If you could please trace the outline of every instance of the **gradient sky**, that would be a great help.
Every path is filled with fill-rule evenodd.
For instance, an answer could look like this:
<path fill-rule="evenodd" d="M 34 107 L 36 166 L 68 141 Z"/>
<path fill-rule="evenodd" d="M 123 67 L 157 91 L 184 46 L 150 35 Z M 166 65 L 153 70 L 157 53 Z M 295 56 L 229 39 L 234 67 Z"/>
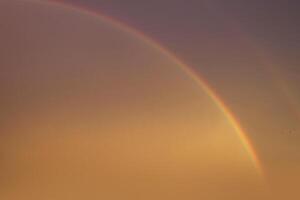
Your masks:
<path fill-rule="evenodd" d="M 131 0 L 127 1 L 113 0 L 105 1 L 88 0 L 84 1 L 76 0 L 67 0 L 66 2 L 106 14 L 121 21 L 153 38 L 165 46 L 204 76 L 227 101 L 241 118 L 256 115 L 239 113 L 239 108 L 250 108 L 249 112 L 253 111 L 250 103 L 254 100 L 248 96 L 254 95 L 258 102 L 269 102 L 269 108 L 260 108 L 277 113 L 296 112 L 290 115 L 299 115 L 299 108 L 294 108 L 299 100 L 299 90 L 297 86 L 299 82 L 299 54 L 300 50 L 298 39 L 299 28 L 298 24 L 299 18 L 299 1 L 271 1 L 245 0 L 239 1 L 235 0 L 223 1 L 212 0 L 208 1 L 167 1 L 145 1 Z M 280 98 L 270 97 L 278 92 L 285 101 L 293 101 L 288 103 L 292 108 L 286 108 L 290 106 L 285 106 L 284 111 L 278 110 L 278 104 L 282 104 Z M 240 94 L 237 100 L 233 92 Z M 249 123 L 249 119 L 245 119 L 245 123 Z M 260 85 L 261 92 L 256 86 Z"/>
<path fill-rule="evenodd" d="M 299 1 L 269 0 L 230 0 L 226 1 L 216 0 L 156 0 L 150 1 L 130 0 L 126 1 L 118 0 L 67 0 L 66 2 L 105 14 L 121 21 L 148 35 L 165 46 L 205 77 L 241 121 L 242 126 L 246 128 L 248 133 L 253 140 L 266 165 L 278 172 L 285 178 L 295 176 L 299 170 L 300 162 L 300 87 L 300 50 L 299 33 L 300 5 Z M 290 175 L 280 172 L 288 169 L 292 171 Z"/>
<path fill-rule="evenodd" d="M 297 43 L 299 28 L 298 24 L 299 16 L 299 1 L 266 0 L 262 1 L 256 0 L 232 0 L 226 1 L 215 0 L 199 1 L 193 0 L 185 1 L 175 0 L 171 1 L 167 0 L 161 1 L 156 0 L 148 1 L 129 0 L 125 2 L 120 0 L 84 0 L 66 0 L 62 2 L 67 2 L 80 5 L 112 16 L 133 26 L 160 41 L 174 50 L 181 49 L 180 55 L 185 56 L 191 55 L 183 52 L 194 46 L 199 46 L 204 43 L 207 51 L 210 47 L 214 47 L 212 41 L 205 45 L 205 41 L 214 37 L 218 40 L 229 39 L 229 43 L 233 41 L 228 38 L 228 34 L 232 35 L 232 31 L 239 31 L 244 32 L 248 40 L 255 39 L 257 43 L 264 48 L 268 48 L 269 53 L 276 54 L 276 58 L 286 62 L 297 62 L 297 52 L 299 52 L 299 43 Z M 229 49 L 227 51 L 234 51 Z M 182 49 L 184 47 L 188 49 Z"/>
<path fill-rule="evenodd" d="M 30 199 L 41 197 L 44 190 L 48 196 L 61 194 L 72 197 L 64 191 L 78 190 L 79 194 L 76 198 L 86 198 L 85 193 L 97 194 L 97 184 L 104 188 L 120 191 L 114 198 L 135 193 L 134 188 L 139 188 L 142 196 L 152 193 L 147 198 L 181 198 L 196 199 L 200 197 L 230 199 L 264 199 L 257 183 L 249 157 L 236 136 L 231 125 L 210 98 L 178 67 L 179 63 L 169 58 L 140 38 L 95 18 L 73 13 L 62 8 L 52 10 L 42 6 L 29 6 L 32 2 L 26 6 L 10 7 L 3 3 L 0 21 L 2 25 L 0 55 L 1 109 L 1 157 L 4 165 L 0 168 L 5 178 L 0 182 L 4 186 L 0 193 L 5 198 L 21 199 L 23 195 Z M 109 16 L 148 36 L 169 50 L 188 65 L 209 83 L 245 130 L 252 143 L 264 169 L 264 178 L 271 192 L 279 198 L 299 199 L 298 187 L 300 178 L 300 103 L 299 16 L 299 1 L 217 0 L 180 1 L 176 0 L 66 0 L 56 2 L 69 4 L 81 9 L 86 9 Z M 163 191 L 181 190 L 177 196 Z M 124 185 L 128 184 L 128 188 L 114 185 L 118 180 Z M 199 184 L 208 193 L 198 193 Z M 39 193 L 30 195 L 37 188 L 41 189 Z M 103 136 L 94 133 L 111 133 Z M 85 187 L 80 189 L 82 180 Z M 86 131 L 93 134 L 85 136 Z"/>

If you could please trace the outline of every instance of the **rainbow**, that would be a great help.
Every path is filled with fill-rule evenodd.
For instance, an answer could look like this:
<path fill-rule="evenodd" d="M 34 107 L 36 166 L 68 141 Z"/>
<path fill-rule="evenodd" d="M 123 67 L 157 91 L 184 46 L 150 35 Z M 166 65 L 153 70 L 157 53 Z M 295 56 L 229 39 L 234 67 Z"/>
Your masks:
<path fill-rule="evenodd" d="M 94 17 L 100 20 L 113 25 L 119 29 L 136 37 L 148 45 L 156 49 L 162 54 L 177 63 L 181 68 L 195 83 L 201 87 L 212 100 L 221 111 L 230 123 L 234 129 L 238 136 L 244 148 L 247 152 L 256 171 L 260 178 L 264 179 L 264 171 L 253 145 L 247 136 L 240 123 L 233 114 L 223 101 L 211 87 L 208 83 L 200 74 L 196 72 L 188 65 L 183 61 L 176 56 L 170 51 L 165 47 L 160 44 L 156 41 L 145 34 L 125 24 L 120 21 L 113 18 L 89 9 L 72 5 L 67 3 L 61 2 L 54 0 L 28 0 L 26 1 L 40 2 L 38 3 L 48 4 L 52 6 L 56 6 L 76 12 Z"/>

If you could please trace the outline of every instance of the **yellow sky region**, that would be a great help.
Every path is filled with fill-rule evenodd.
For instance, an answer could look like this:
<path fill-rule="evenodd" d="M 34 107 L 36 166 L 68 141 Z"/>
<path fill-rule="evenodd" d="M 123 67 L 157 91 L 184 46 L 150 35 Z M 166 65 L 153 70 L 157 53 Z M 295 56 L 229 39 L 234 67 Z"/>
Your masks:
<path fill-rule="evenodd" d="M 202 88 L 183 72 L 178 63 L 163 54 L 143 41 L 99 19 L 70 10 L 46 4 L 31 3 L 23 1 L 0 1 L 1 45 L 0 52 L 1 110 L 1 135 L 0 198 L 17 200 L 54 199 L 161 199 L 261 199 L 265 197 L 262 186 L 249 154 L 245 149 L 232 124 Z"/>

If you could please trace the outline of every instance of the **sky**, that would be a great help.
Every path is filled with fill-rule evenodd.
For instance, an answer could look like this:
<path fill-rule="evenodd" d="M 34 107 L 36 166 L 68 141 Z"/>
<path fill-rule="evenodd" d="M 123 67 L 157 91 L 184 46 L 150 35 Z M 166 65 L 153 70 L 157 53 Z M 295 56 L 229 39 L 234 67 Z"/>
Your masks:
<path fill-rule="evenodd" d="M 299 6 L 299 1 L 260 1 L 256 0 L 228 1 L 219 1 L 215 0 L 207 1 L 137 1 L 133 0 L 125 1 L 114 0 L 110 1 L 101 1 L 89 0 L 85 1 L 75 0 L 64 1 L 76 5 L 108 15 L 144 33 L 152 38 L 170 50 L 208 80 L 213 87 L 226 99 L 233 109 L 239 112 L 238 107 L 248 107 L 252 100 L 249 96 L 251 92 L 257 93 L 257 101 L 268 101 L 274 94 L 264 95 L 259 93 L 266 93 L 271 90 L 275 90 L 284 95 L 296 103 L 299 97 L 297 85 L 299 80 L 299 45 L 298 38 L 299 28 L 298 24 L 299 18 L 298 10 Z M 239 105 L 234 105 L 236 100 L 231 93 L 235 91 L 240 94 Z M 257 90 L 256 85 L 264 85 L 262 91 Z M 278 105 L 269 106 L 276 111 Z M 266 85 L 271 81 L 276 83 L 269 83 L 273 89 Z M 249 82 L 248 77 L 255 80 Z M 291 110 L 299 110 L 292 106 Z"/>
<path fill-rule="evenodd" d="M 300 92 L 299 88 L 300 82 L 299 54 L 300 50 L 299 33 L 299 1 L 267 0 L 231 0 L 227 1 L 215 0 L 195 0 L 183 1 L 179 0 L 149 1 L 130 0 L 126 1 L 116 0 L 103 1 L 89 0 L 82 1 L 78 0 L 67 0 L 65 2 L 108 15 L 144 33 L 167 48 L 205 78 L 223 99 L 241 123 L 255 143 L 260 154 L 266 165 L 280 166 L 284 163 L 293 163 L 294 168 L 298 168 L 300 160 L 299 149 Z"/>
<path fill-rule="evenodd" d="M 204 1 L 195 1 L 191 0 L 187 1 L 167 1 L 139 1 L 135 0 L 123 1 L 118 0 L 106 1 L 88 0 L 84 1 L 76 0 L 66 0 L 66 2 L 83 6 L 90 9 L 105 13 L 126 23 L 162 42 L 169 47 L 176 46 L 191 48 L 191 44 L 199 46 L 202 42 L 206 41 L 207 37 L 219 34 L 217 39 L 222 40 L 221 35 L 226 39 L 226 33 L 234 31 L 239 31 L 244 33 L 243 37 L 248 37 L 247 40 L 255 39 L 258 44 L 264 48 L 269 48 L 268 51 L 285 61 L 290 60 L 296 62 L 299 46 L 296 42 L 299 29 L 298 23 L 299 15 L 298 11 L 299 5 L 299 1 L 283 1 L 279 0 L 271 1 L 245 0 L 239 1 L 235 0 L 223 1 L 218 0 Z M 173 47 L 173 52 L 177 49 Z M 214 44 L 205 44 L 209 46 Z"/>
<path fill-rule="evenodd" d="M 300 108 L 299 11 L 299 1 L 217 0 L 66 0 L 62 1 L 4 0 L 0 3 L 1 44 L 0 51 L 1 138 L 0 142 L 1 164 L 0 199 L 85 199 L 89 198 L 124 199 L 282 199 L 298 199 L 300 195 L 298 189 L 300 177 Z"/>

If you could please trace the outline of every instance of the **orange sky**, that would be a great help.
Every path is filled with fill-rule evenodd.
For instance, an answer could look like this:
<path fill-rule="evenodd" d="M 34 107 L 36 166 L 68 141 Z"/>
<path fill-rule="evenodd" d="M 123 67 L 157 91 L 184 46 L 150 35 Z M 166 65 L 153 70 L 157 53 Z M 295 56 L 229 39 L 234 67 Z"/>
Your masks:
<path fill-rule="evenodd" d="M 292 130 L 298 130 L 297 118 L 292 117 L 296 114 L 286 108 L 293 105 L 278 91 L 274 76 L 270 76 L 262 81 L 248 63 L 236 71 L 224 71 L 222 76 L 229 72 L 237 75 L 245 70 L 254 74 L 232 82 L 240 87 L 219 86 L 215 91 L 226 91 L 217 94 L 233 95 L 226 102 L 225 114 L 217 101 L 222 99 L 214 98 L 184 70 L 182 64 L 146 39 L 133 33 L 100 17 L 96 17 L 70 8 L 48 4 L 25 1 L 1 1 L 0 6 L 1 38 L 0 58 L 1 104 L 1 151 L 2 163 L 1 168 L 0 195 L 1 199 L 85 199 L 90 198 L 127 199 L 263 199 L 289 197 L 289 199 L 299 196 L 296 187 L 300 176 L 299 169 L 299 145 L 296 139 L 300 137 Z M 253 158 L 238 134 L 246 134 L 256 153 L 265 174 L 259 174 L 254 166 Z M 245 128 L 245 133 L 239 133 L 233 124 L 240 120 L 232 118 L 237 116 L 243 120 L 241 126 Z M 292 125 L 291 132 L 285 129 L 285 125 Z M 246 105 L 244 99 L 252 99 L 251 104 Z M 292 95 L 292 102 L 297 102 L 297 96 Z M 242 85 L 245 81 L 256 84 Z M 230 65 L 230 61 L 218 64 Z M 228 114 L 228 110 L 234 110 L 234 114 Z M 271 140 L 268 134 L 273 134 Z M 272 110 L 275 105 L 278 109 Z"/>

